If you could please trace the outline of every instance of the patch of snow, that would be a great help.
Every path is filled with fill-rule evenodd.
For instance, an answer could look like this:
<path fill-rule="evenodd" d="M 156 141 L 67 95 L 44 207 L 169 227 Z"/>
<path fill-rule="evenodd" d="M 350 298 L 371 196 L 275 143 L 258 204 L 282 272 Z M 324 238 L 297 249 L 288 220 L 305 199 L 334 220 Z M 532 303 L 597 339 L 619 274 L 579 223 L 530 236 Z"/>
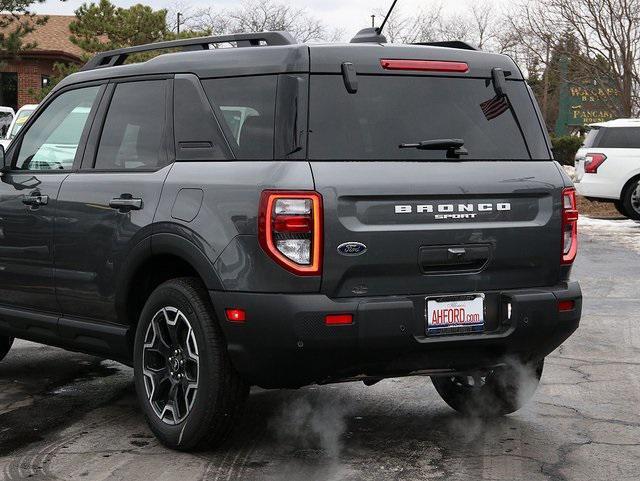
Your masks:
<path fill-rule="evenodd" d="M 609 243 L 633 249 L 640 253 L 640 222 L 628 219 L 596 219 L 581 215 L 578 224 L 579 233 L 604 240 Z"/>

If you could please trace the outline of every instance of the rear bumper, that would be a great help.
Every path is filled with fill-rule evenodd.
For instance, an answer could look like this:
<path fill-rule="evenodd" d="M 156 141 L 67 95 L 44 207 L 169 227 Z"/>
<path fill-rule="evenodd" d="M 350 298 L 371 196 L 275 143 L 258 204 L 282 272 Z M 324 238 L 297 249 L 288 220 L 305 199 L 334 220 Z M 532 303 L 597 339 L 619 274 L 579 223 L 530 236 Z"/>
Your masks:
<path fill-rule="evenodd" d="M 540 359 L 553 351 L 578 328 L 581 313 L 582 297 L 578 282 L 568 282 L 554 287 L 511 290 L 486 293 L 486 332 L 479 334 L 466 334 L 442 337 L 430 337 L 425 334 L 425 296 L 394 296 L 371 298 L 332 299 L 320 294 L 261 294 L 212 291 L 211 296 L 227 340 L 229 354 L 235 367 L 250 383 L 267 388 L 298 387 L 306 384 L 332 382 L 356 378 L 386 378 L 419 373 L 432 374 L 459 372 L 498 365 L 507 357 L 514 356 L 524 360 Z M 352 325 L 325 326 L 324 316 L 331 314 L 351 313 L 355 317 Z M 246 321 L 241 324 L 226 321 L 225 308 L 240 308 L 246 310 Z M 558 312 L 559 300 L 574 300 L 576 306 L 570 311 Z M 507 318 L 507 303 L 511 303 L 511 317 Z"/>
<path fill-rule="evenodd" d="M 622 187 L 616 182 L 609 178 L 606 178 L 597 174 L 584 174 L 580 180 L 574 182 L 575 187 L 578 194 L 585 197 L 589 197 L 616 200 L 620 199 Z"/>

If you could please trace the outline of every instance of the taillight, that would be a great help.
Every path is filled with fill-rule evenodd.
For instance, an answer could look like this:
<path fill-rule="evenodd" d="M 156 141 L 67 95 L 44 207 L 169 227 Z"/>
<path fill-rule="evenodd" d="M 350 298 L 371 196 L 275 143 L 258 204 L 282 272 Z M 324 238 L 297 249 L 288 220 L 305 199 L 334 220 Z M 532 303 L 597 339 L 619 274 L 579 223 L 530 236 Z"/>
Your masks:
<path fill-rule="evenodd" d="M 562 244 L 563 248 L 562 257 L 562 264 L 570 264 L 574 262 L 577 252 L 577 232 L 578 214 L 575 189 L 571 187 L 563 189 L 562 194 Z"/>
<path fill-rule="evenodd" d="M 464 62 L 446 61 L 424 60 L 382 59 L 380 62 L 382 67 L 386 70 L 420 71 L 446 72 L 465 73 L 469 70 L 468 64 Z"/>
<path fill-rule="evenodd" d="M 317 275 L 321 274 L 322 248 L 322 197 L 318 192 L 296 191 L 264 191 L 261 195 L 259 221 L 259 240 L 263 250 L 279 264 L 286 269 L 298 275 Z"/>
<path fill-rule="evenodd" d="M 599 153 L 590 153 L 586 155 L 584 163 L 584 169 L 585 173 L 596 173 L 599 166 L 607 159 L 606 155 Z"/>

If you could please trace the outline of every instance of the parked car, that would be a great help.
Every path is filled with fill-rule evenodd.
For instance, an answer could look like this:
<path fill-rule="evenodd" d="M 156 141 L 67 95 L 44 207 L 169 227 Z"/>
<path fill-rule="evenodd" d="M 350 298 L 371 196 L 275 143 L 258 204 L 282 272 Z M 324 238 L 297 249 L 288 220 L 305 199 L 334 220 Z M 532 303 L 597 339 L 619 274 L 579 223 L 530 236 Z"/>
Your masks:
<path fill-rule="evenodd" d="M 359 44 L 303 45 L 283 31 L 173 41 L 101 53 L 55 87 L 11 143 L 2 162 L 0 265 L 0 359 L 17 337 L 133 364 L 137 396 L 150 428 L 167 447 L 184 450 L 220 444 L 240 418 L 249 387 L 284 388 L 358 380 L 370 385 L 388 377 L 430 375 L 439 394 L 453 409 L 486 417 L 514 412 L 527 400 L 542 374 L 544 359 L 578 328 L 582 299 L 579 284 L 569 279 L 577 248 L 577 213 L 574 187 L 553 156 L 535 100 L 518 67 L 507 56 L 481 52 L 459 42 L 416 45 L 389 45 L 371 28 L 354 38 Z M 136 64 L 126 64 L 127 56 L 157 49 L 179 50 Z M 212 44 L 234 42 L 237 48 L 209 49 Z"/>
<path fill-rule="evenodd" d="M 16 114 L 13 118 L 3 138 L 0 138 L 0 144 L 6 149 L 9 145 L 11 141 L 17 134 L 37 107 L 37 105 L 31 104 L 27 104 L 20 108 Z"/>
<path fill-rule="evenodd" d="M 0 106 L 0 138 L 4 138 L 9 130 L 9 127 L 15 116 L 15 112 L 13 108 L 10 107 Z"/>
<path fill-rule="evenodd" d="M 576 170 L 576 189 L 579 194 L 593 200 L 612 202 L 618 211 L 626 217 L 640 221 L 640 119 L 618 119 L 606 122 L 591 124 L 581 149 L 577 151 L 575 164 Z"/>

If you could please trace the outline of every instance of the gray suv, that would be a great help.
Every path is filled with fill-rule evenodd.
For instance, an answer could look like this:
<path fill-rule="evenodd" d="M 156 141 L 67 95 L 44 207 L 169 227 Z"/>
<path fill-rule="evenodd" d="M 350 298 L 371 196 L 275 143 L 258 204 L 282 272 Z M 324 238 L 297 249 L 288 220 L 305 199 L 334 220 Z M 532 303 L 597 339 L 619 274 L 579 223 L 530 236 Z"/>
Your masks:
<path fill-rule="evenodd" d="M 57 86 L 35 112 L 4 154 L 0 193 L 0 359 L 16 337 L 133 364 L 137 394 L 150 427 L 165 445 L 182 450 L 221 443 L 239 417 L 250 387 L 281 388 L 355 380 L 369 385 L 388 377 L 430 375 L 438 392 L 452 408 L 485 416 L 512 413 L 524 403 L 522 368 L 539 380 L 545 357 L 574 332 L 581 316 L 581 291 L 569 277 L 577 246 L 577 211 L 572 183 L 553 159 L 540 113 L 518 67 L 506 56 L 480 52 L 462 43 L 391 45 L 361 37 L 353 44 L 303 45 L 282 31 L 174 41 L 102 53 Z M 132 55 L 159 49 L 170 52 L 133 64 Z M 226 42 L 236 48 L 211 48 Z"/>

